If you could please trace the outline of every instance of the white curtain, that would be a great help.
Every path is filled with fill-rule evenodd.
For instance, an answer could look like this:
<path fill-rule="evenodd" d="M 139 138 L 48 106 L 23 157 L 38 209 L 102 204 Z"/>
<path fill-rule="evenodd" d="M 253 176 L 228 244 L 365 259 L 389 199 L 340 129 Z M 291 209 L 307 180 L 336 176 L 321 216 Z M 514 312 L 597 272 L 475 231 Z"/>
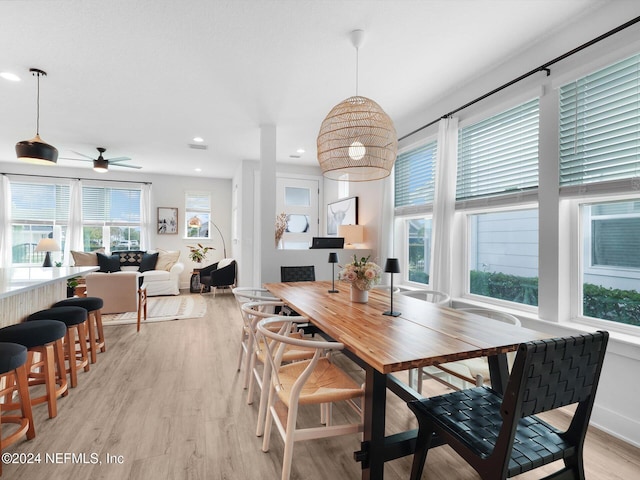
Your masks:
<path fill-rule="evenodd" d="M 11 191 L 9 179 L 6 175 L 0 175 L 0 225 L 2 225 L 2 230 L 0 234 L 0 267 L 7 268 L 11 266 L 12 260 L 12 239 L 11 216 Z"/>
<path fill-rule="evenodd" d="M 151 210 L 151 184 L 143 184 L 141 188 L 140 203 L 140 250 L 144 251 L 152 248 L 151 241 L 153 237 L 154 228 Z"/>
<path fill-rule="evenodd" d="M 442 118 L 439 123 L 436 172 L 436 183 L 433 209 L 432 242 L 432 277 L 431 284 L 434 290 L 441 291 L 451 295 L 452 259 L 451 239 L 455 210 L 458 138 L 458 118 Z"/>
<path fill-rule="evenodd" d="M 378 237 L 378 247 L 379 245 L 378 258 L 383 268 L 387 258 L 397 256 L 394 250 L 393 237 L 393 228 L 390 228 L 394 221 L 393 208 L 393 180 L 394 176 L 393 173 L 382 180 L 382 191 L 380 208 L 381 216 L 379 224 Z"/>
<path fill-rule="evenodd" d="M 70 250 L 83 251 L 84 247 L 83 242 L 83 228 L 82 205 L 82 182 L 77 179 L 73 179 L 70 184 L 69 209 L 69 215 L 68 226 L 65 245 L 63 255 L 63 265 L 68 266 L 72 264 Z"/>

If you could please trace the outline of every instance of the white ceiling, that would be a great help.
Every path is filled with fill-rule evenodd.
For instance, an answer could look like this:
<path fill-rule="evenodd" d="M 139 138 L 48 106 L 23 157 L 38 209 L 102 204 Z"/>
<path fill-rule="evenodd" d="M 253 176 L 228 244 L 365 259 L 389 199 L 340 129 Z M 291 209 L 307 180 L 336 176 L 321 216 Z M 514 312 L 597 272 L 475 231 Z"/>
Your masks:
<path fill-rule="evenodd" d="M 11 71 L 23 77 L 17 84 L 0 79 L 0 161 L 15 161 L 14 143 L 35 135 L 36 80 L 27 72 L 31 66 L 45 70 L 49 75 L 41 79 L 40 135 L 58 148 L 60 157 L 75 157 L 74 150 L 92 156 L 97 146 L 107 147 L 106 157 L 127 156 L 145 172 L 230 178 L 242 159 L 259 160 L 260 124 L 277 124 L 277 161 L 317 166 L 315 141 L 321 122 L 334 104 L 355 93 L 355 50 L 349 41 L 349 32 L 360 27 L 367 35 L 359 56 L 359 93 L 377 101 L 394 120 L 400 137 L 434 118 L 424 118 L 424 109 L 474 77 L 487 72 L 580 19 L 614 2 L 589 0 L 422 0 L 341 0 L 52 0 L 44 1 L 0 0 L 0 71 Z M 187 148 L 195 135 L 205 138 L 206 151 Z M 60 165 L 91 168 L 90 164 L 59 160 Z M 629 19 L 638 14 L 638 2 L 629 2 Z M 298 160 L 289 157 L 302 147 L 306 151 Z M 559 44 L 556 56 L 568 49 Z"/>

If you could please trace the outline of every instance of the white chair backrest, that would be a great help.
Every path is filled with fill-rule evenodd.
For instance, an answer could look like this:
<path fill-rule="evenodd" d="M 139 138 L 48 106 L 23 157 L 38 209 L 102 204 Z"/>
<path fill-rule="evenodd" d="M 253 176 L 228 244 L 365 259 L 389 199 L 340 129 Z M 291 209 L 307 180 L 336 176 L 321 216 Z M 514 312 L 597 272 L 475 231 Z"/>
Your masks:
<path fill-rule="evenodd" d="M 237 287 L 231 290 L 239 304 L 247 302 L 264 301 L 269 301 L 280 300 L 275 297 L 267 290 L 263 288 L 255 287 Z"/>
<path fill-rule="evenodd" d="M 267 352 L 267 358 L 272 370 L 272 381 L 277 390 L 282 388 L 278 375 L 279 370 L 286 345 L 290 345 L 306 349 L 315 350 L 310 362 L 293 386 L 296 396 L 299 395 L 301 389 L 321 357 L 330 351 L 336 351 L 344 349 L 344 344 L 336 342 L 321 341 L 289 336 L 291 332 L 296 331 L 297 324 L 309 322 L 305 317 L 296 317 L 285 316 L 260 319 L 257 325 L 257 330 L 261 336 L 265 338 L 265 345 Z M 278 331 L 273 331 L 275 326 L 280 327 Z"/>
<path fill-rule="evenodd" d="M 388 292 L 391 290 L 391 289 L 389 285 L 376 285 L 372 288 L 374 289 L 381 290 Z M 396 286 L 394 286 L 393 289 L 393 293 L 398 293 L 400 292 L 400 288 Z"/>
<path fill-rule="evenodd" d="M 477 307 L 472 307 L 468 308 L 460 308 L 456 310 L 458 310 L 475 314 L 481 316 L 501 321 L 512 325 L 521 326 L 520 320 L 515 316 L 508 313 L 485 308 Z"/>
<path fill-rule="evenodd" d="M 416 290 L 412 291 L 404 291 L 400 292 L 400 295 L 408 296 L 436 304 L 441 305 L 448 306 L 450 302 L 450 296 L 446 293 L 433 290 Z"/>

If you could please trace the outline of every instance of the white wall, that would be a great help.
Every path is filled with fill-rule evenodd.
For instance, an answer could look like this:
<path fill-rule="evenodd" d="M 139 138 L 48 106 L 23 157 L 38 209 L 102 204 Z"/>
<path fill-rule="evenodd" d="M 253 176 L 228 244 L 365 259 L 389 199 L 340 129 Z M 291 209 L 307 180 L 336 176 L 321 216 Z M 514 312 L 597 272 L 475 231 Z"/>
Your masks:
<path fill-rule="evenodd" d="M 51 176 L 71 178 L 85 178 L 95 180 L 114 180 L 152 183 L 152 218 L 155 222 L 158 207 L 178 207 L 179 231 L 177 235 L 157 235 L 154 231 L 151 237 L 151 247 L 167 250 L 177 250 L 181 252 L 180 259 L 185 265 L 185 269 L 181 276 L 181 288 L 188 288 L 192 269 L 197 265 L 188 259 L 188 245 L 194 245 L 194 240 L 184 239 L 185 191 L 203 191 L 211 193 L 211 218 L 223 233 L 228 256 L 232 256 L 231 230 L 231 191 L 232 181 L 228 179 L 216 179 L 200 177 L 149 174 L 142 172 L 127 172 L 113 170 L 105 174 L 94 173 L 90 168 L 69 168 L 58 166 L 45 167 L 7 162 L 0 162 L 0 173 Z M 211 264 L 223 258 L 223 243 L 216 230 L 211 228 L 211 240 L 199 241 L 205 245 L 214 247 L 215 251 L 208 254 L 205 264 Z"/>

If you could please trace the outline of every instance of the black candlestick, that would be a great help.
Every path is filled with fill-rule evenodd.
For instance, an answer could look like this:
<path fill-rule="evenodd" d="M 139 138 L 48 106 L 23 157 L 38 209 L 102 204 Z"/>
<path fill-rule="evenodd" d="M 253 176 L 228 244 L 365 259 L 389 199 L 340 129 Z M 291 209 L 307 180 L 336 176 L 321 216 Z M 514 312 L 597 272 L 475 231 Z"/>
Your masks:
<path fill-rule="evenodd" d="M 397 258 L 388 258 L 386 262 L 384 271 L 390 273 L 390 280 L 391 278 L 390 287 L 390 310 L 383 312 L 383 315 L 398 317 L 401 313 L 393 310 L 393 273 L 400 273 L 399 262 Z"/>
<path fill-rule="evenodd" d="M 338 261 L 338 258 L 337 253 L 333 252 L 332 251 L 329 255 L 328 262 L 332 264 L 332 288 L 327 292 L 332 293 L 336 293 L 340 292 L 335 288 L 335 265 Z"/>

